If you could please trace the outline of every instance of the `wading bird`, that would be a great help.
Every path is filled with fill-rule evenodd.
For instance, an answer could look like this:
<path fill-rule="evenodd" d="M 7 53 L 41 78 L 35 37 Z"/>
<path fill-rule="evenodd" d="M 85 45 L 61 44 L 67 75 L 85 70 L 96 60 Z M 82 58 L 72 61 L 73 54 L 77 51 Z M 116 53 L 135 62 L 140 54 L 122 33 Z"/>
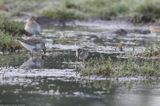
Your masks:
<path fill-rule="evenodd" d="M 160 26 L 156 26 L 152 25 L 148 27 L 150 28 L 149 29 L 151 33 L 160 33 Z"/>
<path fill-rule="evenodd" d="M 122 41 L 118 43 L 117 46 L 119 50 L 119 51 L 123 51 L 123 47 L 124 45 Z"/>
<path fill-rule="evenodd" d="M 27 23 L 25 24 L 25 28 L 24 28 L 26 32 L 27 32 L 33 35 L 34 36 L 42 35 L 40 34 L 41 30 L 41 29 L 40 25 L 36 22 L 36 17 L 32 16 L 27 20 Z"/>
<path fill-rule="evenodd" d="M 85 60 L 88 58 L 89 54 L 87 50 L 81 49 L 80 48 L 76 50 L 76 57 L 80 58 L 79 59 L 84 61 Z"/>
<path fill-rule="evenodd" d="M 46 51 L 45 42 L 44 40 L 39 38 L 40 39 L 34 38 L 30 38 L 25 40 L 25 39 L 20 38 L 16 39 L 21 43 L 21 45 L 29 51 L 30 51 L 30 52 L 33 57 L 33 53 L 36 53 L 42 51 L 43 51 L 45 55 Z"/>

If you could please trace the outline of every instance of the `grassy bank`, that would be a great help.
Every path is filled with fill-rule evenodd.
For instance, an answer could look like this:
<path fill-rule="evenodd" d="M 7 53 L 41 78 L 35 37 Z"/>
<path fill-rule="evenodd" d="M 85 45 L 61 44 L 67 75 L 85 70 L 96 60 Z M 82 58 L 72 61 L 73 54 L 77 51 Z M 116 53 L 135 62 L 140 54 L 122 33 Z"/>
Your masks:
<path fill-rule="evenodd" d="M 6 11 L 6 13 L 10 13 L 11 17 L 12 16 L 20 15 L 23 12 L 32 12 L 42 16 L 50 17 L 61 21 L 68 21 L 77 19 L 81 20 L 88 19 L 101 19 L 105 20 L 110 19 L 117 17 L 129 17 L 130 20 L 134 22 L 148 22 L 153 21 L 160 18 L 160 9 L 159 4 L 160 6 L 160 1 L 158 0 L 145 0 L 141 1 L 137 0 L 91 0 L 58 0 L 60 1 L 54 0 L 22 0 L 1 0 L 0 5 L 0 10 Z"/>
<path fill-rule="evenodd" d="M 59 5 L 49 8 L 51 9 L 47 9 L 43 11 L 42 10 L 42 15 L 50 17 L 57 19 L 64 20 L 64 19 L 68 20 L 81 19 L 108 19 L 115 16 L 125 15 L 129 10 L 129 9 L 126 3 L 118 0 L 114 0 L 116 1 L 114 2 L 107 0 L 99 0 L 101 1 L 93 0 L 77 0 L 79 1 L 71 0 L 64 0 L 64 2 L 63 3 L 59 3 Z M 112 6 L 111 4 L 112 2 Z"/>
<path fill-rule="evenodd" d="M 116 17 L 130 17 L 130 20 L 134 22 L 148 22 L 153 21 L 160 18 L 160 6 L 159 8 L 160 1 L 158 0 L 154 0 L 150 1 L 146 0 L 141 1 L 135 0 L 112 0 L 114 1 L 106 0 L 77 0 L 64 0 L 64 1 L 53 6 L 48 9 L 46 9 L 42 11 L 42 15 L 49 17 L 50 17 L 61 20 L 65 20 L 84 19 L 105 19 L 103 20 L 110 19 Z"/>

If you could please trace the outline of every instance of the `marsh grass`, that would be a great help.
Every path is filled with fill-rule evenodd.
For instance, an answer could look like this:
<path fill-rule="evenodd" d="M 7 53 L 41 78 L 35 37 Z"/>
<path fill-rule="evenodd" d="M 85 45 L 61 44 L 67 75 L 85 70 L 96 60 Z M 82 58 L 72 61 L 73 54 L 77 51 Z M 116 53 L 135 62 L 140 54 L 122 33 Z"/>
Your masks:
<path fill-rule="evenodd" d="M 85 14 L 80 11 L 72 9 L 68 9 L 63 7 L 61 8 L 51 10 L 47 10 L 43 11 L 42 15 L 48 17 L 50 17 L 59 21 L 60 21 L 63 25 L 65 21 L 72 21 L 77 19 L 81 20 L 85 18 L 87 16 Z"/>
<path fill-rule="evenodd" d="M 0 0 L 0 5 L 5 6 L 3 7 L 8 7 L 9 13 L 13 16 L 17 15 L 23 12 L 33 12 L 39 15 L 50 17 L 61 21 L 71 21 L 76 19 L 80 20 L 89 19 L 105 19 L 103 20 L 111 19 L 117 17 L 130 17 L 132 22 L 148 22 L 153 21 L 159 18 L 160 18 L 160 6 L 159 8 L 160 1 L 158 0 L 144 0 L 140 1 L 136 0 L 90 0 L 58 0 L 60 1 L 54 0 L 6 0 Z"/>
<path fill-rule="evenodd" d="M 0 31 L 0 48 L 2 52 L 8 52 L 6 51 L 10 52 L 14 52 L 17 50 L 23 49 L 22 48 L 19 43 L 15 40 L 16 38 L 12 36 L 8 33 L 3 33 L 5 32 Z"/>
<path fill-rule="evenodd" d="M 20 22 L 17 22 L 11 21 L 6 17 L 0 16 L 0 46 L 2 51 L 5 50 L 13 49 L 10 51 L 13 51 L 17 49 L 20 49 L 21 48 L 19 44 L 19 43 L 16 42 L 16 37 L 21 36 L 25 33 L 23 26 L 24 28 L 24 24 Z"/>
<path fill-rule="evenodd" d="M 114 5 L 109 5 L 110 1 L 106 0 L 99 0 L 101 1 L 92 0 L 86 1 L 88 0 L 77 1 L 73 0 L 69 1 L 70 0 L 66 0 L 58 6 L 57 7 L 53 7 L 53 9 L 48 9 L 43 11 L 42 14 L 42 15 L 50 17 L 61 20 L 66 20 L 81 19 L 97 18 L 106 19 L 111 16 L 119 16 L 117 15 L 122 14 L 128 11 L 128 8 L 126 4 L 124 3 L 120 3 L 118 6 L 118 3 L 114 3 Z M 117 0 L 116 2 L 118 2 Z"/>
<path fill-rule="evenodd" d="M 77 19 L 105 19 L 103 20 L 110 19 L 116 17 L 132 17 L 132 21 L 137 23 L 140 22 L 144 22 L 153 21 L 154 19 L 158 19 L 160 16 L 160 10 L 159 6 L 160 2 L 157 0 L 147 1 L 149 0 L 138 1 L 134 0 L 111 0 L 113 1 L 107 0 L 75 0 L 64 0 L 63 2 L 59 3 L 58 7 L 57 5 L 45 10 L 46 11 L 42 11 L 42 15 L 62 20 Z"/>
<path fill-rule="evenodd" d="M 10 34 L 12 36 L 20 36 L 25 33 L 24 27 L 24 23 L 20 22 L 10 21 L 9 18 L 1 16 L 0 17 L 0 29 L 2 32 Z"/>
<path fill-rule="evenodd" d="M 85 66 L 86 66 L 84 70 L 82 70 L 82 73 L 85 74 L 89 75 L 92 74 L 102 75 L 107 76 L 111 76 L 112 74 L 112 70 L 113 62 L 110 58 L 105 61 L 105 58 L 100 57 L 102 58 L 97 58 L 89 60 L 90 61 L 85 62 Z"/>
<path fill-rule="evenodd" d="M 152 0 L 154 1 L 147 1 L 143 4 L 142 4 L 134 11 L 138 11 L 136 12 L 138 13 L 142 16 L 147 16 L 153 18 L 151 19 L 156 19 L 160 18 L 160 9 L 159 4 L 160 6 L 160 1 L 156 0 Z"/>
<path fill-rule="evenodd" d="M 130 77 L 140 76 L 144 76 L 148 77 L 152 76 L 156 77 L 160 76 L 160 65 L 159 67 L 160 61 L 154 61 L 138 60 L 131 57 L 125 60 L 114 60 L 110 58 L 106 58 L 100 57 L 101 58 L 93 59 L 89 60 L 84 63 L 85 67 L 81 69 L 83 70 L 81 71 L 82 75 L 98 75 L 112 77 L 126 77 L 132 76 Z"/>
<path fill-rule="evenodd" d="M 149 41 L 148 44 L 147 43 L 146 48 L 144 52 L 140 54 L 138 54 L 139 56 L 150 57 L 160 57 L 160 45 L 159 47 L 160 43 L 158 40 L 158 38 L 154 40 L 152 42 L 152 39 L 150 43 Z"/>

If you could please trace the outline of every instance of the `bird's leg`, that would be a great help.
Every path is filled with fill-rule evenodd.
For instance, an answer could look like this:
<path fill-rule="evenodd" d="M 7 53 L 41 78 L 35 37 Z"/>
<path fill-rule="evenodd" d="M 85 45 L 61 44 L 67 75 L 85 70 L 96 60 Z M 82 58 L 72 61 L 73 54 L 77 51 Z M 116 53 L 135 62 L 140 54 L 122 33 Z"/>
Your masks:
<path fill-rule="evenodd" d="M 44 54 L 46 54 L 46 48 L 44 48 L 43 51 Z"/>

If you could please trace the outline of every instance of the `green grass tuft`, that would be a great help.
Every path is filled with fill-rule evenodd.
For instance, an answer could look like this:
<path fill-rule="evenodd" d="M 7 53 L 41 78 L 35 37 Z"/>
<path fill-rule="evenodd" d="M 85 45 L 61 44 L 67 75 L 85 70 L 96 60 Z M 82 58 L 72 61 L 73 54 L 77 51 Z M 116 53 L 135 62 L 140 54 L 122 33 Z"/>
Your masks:
<path fill-rule="evenodd" d="M 81 71 L 82 75 L 98 75 L 114 77 L 122 77 L 129 76 L 133 77 L 138 76 L 156 76 L 158 77 L 160 74 L 160 65 L 159 67 L 160 61 L 151 61 L 137 60 L 131 57 L 126 60 L 113 60 L 110 58 L 107 59 L 102 57 L 101 58 L 93 59 L 95 60 L 91 59 L 89 60 L 84 63 L 85 67 L 81 69 L 83 70 Z"/>
<path fill-rule="evenodd" d="M 20 22 L 17 22 L 11 21 L 7 18 L 2 16 L 0 16 L 0 48 L 2 51 L 5 50 L 13 49 L 14 50 L 19 49 L 21 48 L 19 44 L 15 39 L 17 38 L 15 37 L 21 36 L 25 33 L 24 28 L 24 24 Z"/>
<path fill-rule="evenodd" d="M 85 66 L 86 66 L 83 70 L 82 68 L 82 73 L 85 75 L 90 75 L 94 74 L 98 75 L 111 76 L 112 74 L 113 69 L 112 71 L 113 62 L 110 58 L 106 60 L 105 58 L 95 58 L 97 59 L 92 59 L 89 61 L 85 62 Z"/>
<path fill-rule="evenodd" d="M 3 51 L 7 51 L 5 50 L 10 51 L 12 51 L 13 52 L 18 49 L 21 49 L 21 47 L 19 43 L 15 40 L 15 38 L 8 33 L 6 33 L 2 31 L 0 31 L 0 49 Z"/>
<path fill-rule="evenodd" d="M 0 16 L 0 29 L 2 32 L 10 34 L 12 36 L 18 36 L 16 35 L 21 36 L 23 36 L 21 35 L 25 33 L 24 27 L 24 23 L 20 22 L 17 22 L 11 21 L 7 18 L 2 16 Z"/>

